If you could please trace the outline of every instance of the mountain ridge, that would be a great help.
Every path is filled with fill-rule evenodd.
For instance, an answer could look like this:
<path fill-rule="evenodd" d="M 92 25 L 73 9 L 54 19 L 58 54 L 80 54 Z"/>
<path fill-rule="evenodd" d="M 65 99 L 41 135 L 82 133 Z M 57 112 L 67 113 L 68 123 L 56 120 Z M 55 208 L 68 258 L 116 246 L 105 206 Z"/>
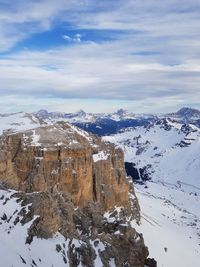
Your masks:
<path fill-rule="evenodd" d="M 125 263 L 129 266 L 143 267 L 148 254 L 148 250 L 141 234 L 137 233 L 131 223 L 134 219 L 136 225 L 140 220 L 140 210 L 134 190 L 132 181 L 127 179 L 124 167 L 123 152 L 112 145 L 103 143 L 100 138 L 89 134 L 76 127 L 64 122 L 60 122 L 50 125 L 44 125 L 25 130 L 24 119 L 16 130 L 4 131 L 0 138 L 0 208 L 0 231 L 2 239 L 11 247 L 7 252 L 0 240 L 0 247 L 4 254 L 4 267 L 12 265 L 19 266 L 24 264 L 49 267 L 50 264 L 46 256 L 35 250 L 35 244 L 39 244 L 46 249 L 51 245 L 50 252 L 60 264 L 54 266 L 113 266 L 122 267 Z M 16 240 L 17 235 L 20 246 L 16 248 L 10 240 Z"/>

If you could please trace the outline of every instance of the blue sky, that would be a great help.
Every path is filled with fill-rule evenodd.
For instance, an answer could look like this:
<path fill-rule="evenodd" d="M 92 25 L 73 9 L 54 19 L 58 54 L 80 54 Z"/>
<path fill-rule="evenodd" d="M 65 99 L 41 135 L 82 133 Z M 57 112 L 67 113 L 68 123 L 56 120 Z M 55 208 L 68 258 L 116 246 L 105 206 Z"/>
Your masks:
<path fill-rule="evenodd" d="M 113 111 L 121 107 L 136 112 L 166 112 L 178 109 L 183 106 L 200 107 L 200 4 L 200 0 L 165 0 L 161 1 L 155 0 L 142 1 L 138 0 L 104 0 L 100 1 L 90 0 L 17 0 L 13 2 L 6 0 L 0 0 L 0 112 L 33 111 L 42 108 L 69 112 L 83 109 L 90 112 Z"/>

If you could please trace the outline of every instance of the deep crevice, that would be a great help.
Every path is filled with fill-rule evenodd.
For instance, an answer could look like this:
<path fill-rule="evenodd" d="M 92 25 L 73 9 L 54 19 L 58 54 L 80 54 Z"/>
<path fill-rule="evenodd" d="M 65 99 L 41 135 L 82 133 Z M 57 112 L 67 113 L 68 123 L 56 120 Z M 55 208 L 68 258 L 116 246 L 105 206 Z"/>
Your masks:
<path fill-rule="evenodd" d="M 94 173 L 93 175 L 93 201 L 96 202 L 97 201 L 97 197 L 96 184 L 96 178 Z"/>

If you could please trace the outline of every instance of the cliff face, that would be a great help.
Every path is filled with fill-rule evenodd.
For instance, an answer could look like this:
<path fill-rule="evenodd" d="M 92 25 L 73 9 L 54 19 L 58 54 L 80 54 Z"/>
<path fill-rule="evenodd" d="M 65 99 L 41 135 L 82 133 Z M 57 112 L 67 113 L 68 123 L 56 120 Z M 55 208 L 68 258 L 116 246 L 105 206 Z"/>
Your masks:
<path fill-rule="evenodd" d="M 30 222 L 37 214 L 37 218 L 32 224 L 28 231 L 26 242 L 31 243 L 34 236 L 41 238 L 50 238 L 57 232 L 61 233 L 68 241 L 64 249 L 59 244 L 56 249 L 58 253 L 65 253 L 64 263 L 70 266 L 77 266 L 81 264 L 85 266 L 96 266 L 95 259 L 99 256 L 103 266 L 109 266 L 110 259 L 114 259 L 115 266 L 143 266 L 148 253 L 147 249 L 144 245 L 143 238 L 129 224 L 129 220 L 134 219 L 139 223 L 140 215 L 139 207 L 133 186 L 126 178 L 124 167 L 123 152 L 112 145 L 103 143 L 99 138 L 91 136 L 80 130 L 65 123 L 60 123 L 49 126 L 41 127 L 21 133 L 5 134 L 1 136 L 0 145 L 0 178 L 2 185 L 21 192 L 12 195 L 22 201 L 22 206 L 30 205 L 28 212 L 20 213 L 16 224 Z M 72 243 L 73 238 L 77 239 L 81 245 L 77 249 Z M 100 243 L 104 245 L 104 250 L 97 250 Z"/>

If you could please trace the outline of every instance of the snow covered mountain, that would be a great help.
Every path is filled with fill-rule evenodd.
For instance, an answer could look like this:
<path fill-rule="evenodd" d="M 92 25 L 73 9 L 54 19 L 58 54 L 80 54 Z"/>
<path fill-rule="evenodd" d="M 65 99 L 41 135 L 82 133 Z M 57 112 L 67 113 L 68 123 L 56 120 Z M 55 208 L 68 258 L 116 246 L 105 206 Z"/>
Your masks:
<path fill-rule="evenodd" d="M 129 127 L 149 125 L 151 123 L 157 121 L 157 116 L 149 114 L 143 114 L 135 115 L 137 114 L 127 112 L 126 110 L 121 109 L 113 113 L 96 113 L 98 114 L 91 113 L 87 113 L 82 110 L 75 113 L 67 113 L 53 112 L 49 112 L 45 110 L 40 110 L 33 114 L 38 118 L 43 120 L 48 123 L 53 123 L 60 120 L 68 122 L 73 124 L 89 132 L 103 136 L 103 135 L 116 133 L 121 129 Z"/>
<path fill-rule="evenodd" d="M 39 118 L 35 117 L 32 113 L 28 113 L 20 112 L 19 113 L 1 114 L 0 115 L 0 135 L 5 131 L 10 132 L 23 131 L 28 129 L 32 129 L 38 127 L 42 124 L 42 122 Z"/>
<path fill-rule="evenodd" d="M 44 109 L 34 113 L 28 113 L 22 112 L 7 114 L 0 114 L 0 132 L 6 129 L 10 131 L 22 130 L 34 128 L 42 124 L 51 124 L 59 121 L 63 121 L 68 122 L 77 126 L 89 132 L 100 135 L 100 136 L 113 134 L 118 132 L 122 129 L 130 127 L 148 126 L 160 120 L 160 118 L 168 118 L 172 120 L 175 120 L 181 123 L 191 123 L 196 126 L 200 128 L 200 111 L 188 108 L 184 108 L 179 111 L 175 113 L 166 114 L 162 115 L 146 114 L 137 114 L 129 112 L 125 110 L 121 109 L 113 113 L 98 113 L 100 114 L 87 113 L 81 110 L 75 113 L 49 112 Z"/>
<path fill-rule="evenodd" d="M 4 190 L 0 189 L 0 233 L 1 237 L 0 244 L 1 266 L 4 267 L 14 266 L 18 267 L 23 266 L 63 266 L 64 261 L 61 255 L 55 249 L 58 245 L 62 246 L 65 242 L 65 238 L 61 234 L 57 233 L 51 238 L 47 240 L 39 238 L 34 238 L 31 245 L 26 244 L 26 240 L 28 231 L 32 224 L 37 218 L 37 216 L 27 222 L 20 223 L 20 221 L 23 221 L 23 216 L 29 213 L 30 204 L 24 205 L 20 202 L 18 197 L 13 197 L 16 193 L 16 191 L 10 190 Z M 77 240 L 73 240 L 74 244 L 76 244 Z"/>
<path fill-rule="evenodd" d="M 199 266 L 200 248 L 200 153 L 200 111 L 188 108 L 184 108 L 175 113 L 154 115 L 148 114 L 141 114 L 137 115 L 124 110 L 120 110 L 111 114 L 89 114 L 81 110 L 75 113 L 71 113 L 49 112 L 45 110 L 41 110 L 33 114 L 28 113 L 4 114 L 0 114 L 0 131 L 7 134 L 11 133 L 22 132 L 30 129 L 34 130 L 41 125 L 52 125 L 56 122 L 62 121 L 69 122 L 87 131 L 103 136 L 104 141 L 113 143 L 124 150 L 126 170 L 136 181 L 135 187 L 141 210 L 141 225 L 139 226 L 132 221 L 133 226 L 138 232 L 143 233 L 145 242 L 149 248 L 150 253 L 158 262 L 158 266 L 169 267 L 175 267 L 179 266 L 183 267 L 194 266 Z M 55 243 L 61 245 L 63 236 L 55 235 L 51 241 L 51 246 L 47 245 L 50 252 L 55 247 Z M 18 250 L 16 254 L 17 261 L 24 263 L 23 259 L 29 263 L 29 251 L 20 256 L 24 259 L 18 257 Z M 2 212 L 1 217 L 4 217 L 4 212 L 9 218 L 9 214 L 5 213 L 6 206 L 2 198 Z M 32 260 L 39 266 L 43 266 L 38 259 L 30 256 L 30 264 Z M 31 255 L 35 255 L 40 252 L 36 251 L 33 245 Z M 45 266 L 49 266 L 46 258 L 41 256 L 41 259 L 45 261 Z M 9 225 L 2 221 L 3 225 L 8 227 L 6 228 L 9 232 Z M 1 191 L 1 196 L 10 193 Z M 8 211 L 12 201 L 8 200 Z M 41 246 L 47 246 L 42 243 L 45 240 L 41 240 Z M 55 261 L 60 262 L 55 254 Z M 38 241 L 35 238 L 32 242 Z M 110 266 L 115 266 L 113 262 Z M 11 233 L 15 234 L 14 229 Z"/>
<path fill-rule="evenodd" d="M 128 179 L 124 168 L 123 153 L 112 144 L 105 144 L 101 139 L 65 122 L 60 122 L 48 125 L 44 124 L 38 126 L 39 121 L 30 114 L 21 113 L 8 115 L 6 122 L 2 119 L 1 123 L 0 148 L 0 254 L 2 267 L 20 266 L 40 267 L 51 267 L 101 266 L 116 267 L 127 266 L 138 267 L 149 266 L 146 261 L 148 254 L 148 249 L 145 245 L 142 235 L 136 232 L 134 225 L 140 223 L 140 211 L 132 180 Z"/>
<path fill-rule="evenodd" d="M 187 123 L 192 123 L 199 122 L 200 118 L 200 111 L 197 109 L 195 109 L 184 107 L 182 108 L 178 111 L 175 113 L 170 114 L 171 117 L 175 118 L 180 121 Z"/>
<path fill-rule="evenodd" d="M 40 110 L 33 114 L 40 119 L 45 120 L 47 123 L 54 122 L 61 120 L 69 122 L 89 132 L 103 136 L 104 135 L 108 135 L 116 133 L 120 130 L 129 127 L 147 126 L 157 121 L 162 118 L 168 118 L 172 120 L 175 120 L 181 123 L 192 124 L 200 128 L 200 111 L 195 109 L 187 108 L 183 108 L 175 113 L 163 114 L 136 114 L 132 112 L 129 112 L 123 109 L 120 109 L 113 113 L 87 113 L 82 110 L 77 111 L 79 112 L 73 113 L 49 112 L 45 110 Z"/>
<path fill-rule="evenodd" d="M 46 110 L 42 109 L 34 113 L 34 115 L 41 119 L 46 120 L 49 122 L 54 122 L 59 120 L 63 120 L 71 123 L 82 122 L 91 122 L 94 120 L 95 116 L 92 114 L 88 114 L 82 110 L 80 110 L 75 113 L 71 113 L 53 112 L 49 112 Z"/>
<path fill-rule="evenodd" d="M 136 193 L 139 199 L 142 215 L 142 223 L 138 230 L 142 232 L 152 254 L 155 255 L 158 262 L 158 266 L 170 267 L 183 266 L 181 267 L 198 266 L 200 254 L 200 168 L 200 129 L 192 124 L 183 124 L 170 119 L 163 118 L 152 124 L 146 127 L 127 128 L 114 135 L 104 137 L 104 140 L 114 143 L 124 150 L 127 172 L 141 183 L 136 184 Z M 144 180 L 150 180 L 143 184 Z M 149 233 L 153 233 L 154 239 Z"/>
<path fill-rule="evenodd" d="M 169 119 L 162 119 L 147 127 L 142 127 L 128 128 L 115 135 L 104 137 L 104 140 L 112 142 L 116 144 L 124 150 L 125 154 L 125 162 L 134 163 L 140 173 L 138 178 L 143 179 L 161 180 L 166 182 L 173 183 L 182 182 L 192 184 L 200 187 L 200 179 L 199 175 L 200 165 L 200 129 L 193 125 L 187 125 L 175 122 Z"/>

